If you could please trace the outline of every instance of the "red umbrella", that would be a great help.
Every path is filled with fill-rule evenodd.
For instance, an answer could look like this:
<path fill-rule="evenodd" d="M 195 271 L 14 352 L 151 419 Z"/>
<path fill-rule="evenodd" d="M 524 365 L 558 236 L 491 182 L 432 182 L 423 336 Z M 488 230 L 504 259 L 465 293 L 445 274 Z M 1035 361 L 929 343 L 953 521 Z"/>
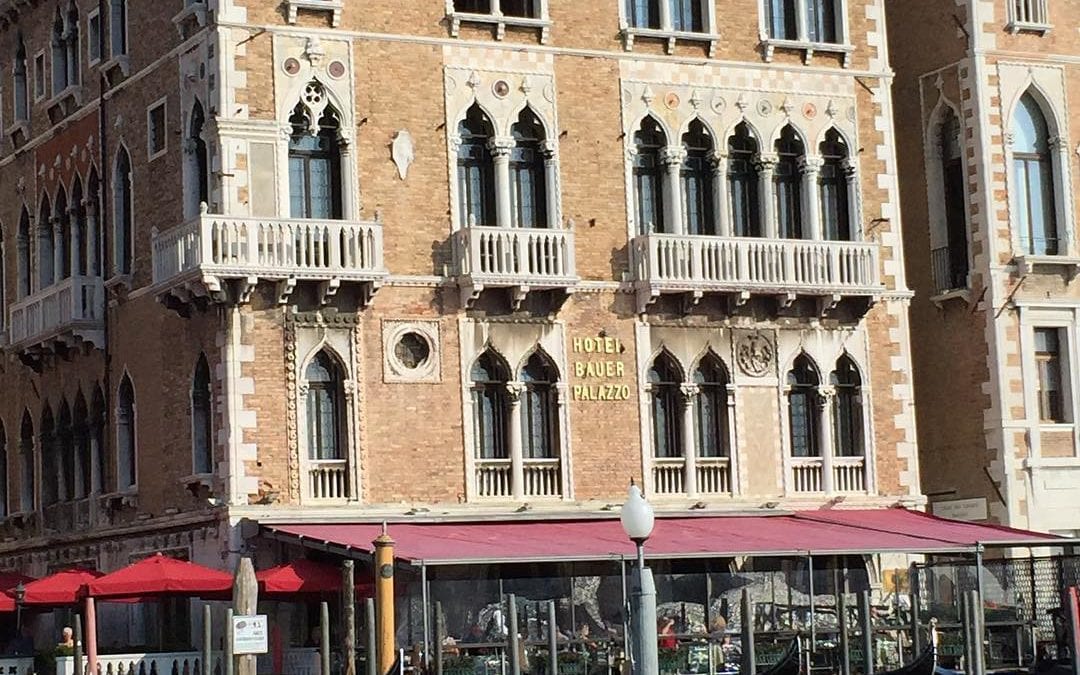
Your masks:
<path fill-rule="evenodd" d="M 193 563 L 164 556 L 159 553 L 87 583 L 85 592 L 99 600 L 112 601 L 136 600 L 159 597 L 186 596 L 225 598 L 230 596 L 234 578 L 228 573 Z"/>
<path fill-rule="evenodd" d="M 34 581 L 34 578 L 15 571 L 4 571 L 0 573 L 0 590 L 5 591 L 11 590 L 20 584 L 27 584 Z"/>
<path fill-rule="evenodd" d="M 15 599 L 5 593 L 0 593 L 0 613 L 11 613 L 16 611 L 16 604 Z"/>
<path fill-rule="evenodd" d="M 299 559 L 257 573 L 256 577 L 259 583 L 260 592 L 269 597 L 278 596 L 289 596 L 297 594 L 331 594 L 340 592 L 342 585 L 342 574 L 340 569 L 332 565 L 305 559 Z M 373 588 L 371 583 L 357 582 L 356 587 L 357 597 L 372 597 Z"/>
<path fill-rule="evenodd" d="M 61 606 L 74 605 L 79 601 L 80 591 L 85 584 L 101 576 L 101 572 L 80 568 L 70 568 L 24 585 L 25 593 L 23 605 L 52 606 Z"/>

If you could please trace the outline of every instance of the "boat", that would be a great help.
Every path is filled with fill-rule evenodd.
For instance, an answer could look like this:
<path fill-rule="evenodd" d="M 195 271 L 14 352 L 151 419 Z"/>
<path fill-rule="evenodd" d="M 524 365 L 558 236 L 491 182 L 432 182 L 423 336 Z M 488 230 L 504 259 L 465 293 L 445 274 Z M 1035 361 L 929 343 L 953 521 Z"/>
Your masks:
<path fill-rule="evenodd" d="M 933 617 L 930 621 L 930 642 L 914 660 L 896 669 L 880 672 L 875 675 L 934 675 L 937 671 L 937 644 L 938 640 L 937 629 L 937 619 Z"/>
<path fill-rule="evenodd" d="M 802 668 L 802 662 L 801 643 L 800 638 L 796 637 L 789 644 L 778 661 L 765 670 L 759 672 L 758 675 L 800 675 Z"/>

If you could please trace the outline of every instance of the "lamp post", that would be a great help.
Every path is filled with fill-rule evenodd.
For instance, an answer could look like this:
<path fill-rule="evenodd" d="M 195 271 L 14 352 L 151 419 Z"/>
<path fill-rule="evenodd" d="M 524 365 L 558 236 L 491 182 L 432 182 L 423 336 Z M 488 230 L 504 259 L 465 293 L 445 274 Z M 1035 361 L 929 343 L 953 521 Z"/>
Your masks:
<path fill-rule="evenodd" d="M 14 589 L 14 595 L 16 606 L 16 629 L 21 637 L 22 621 L 22 611 L 26 593 L 24 584 L 20 582 Z"/>
<path fill-rule="evenodd" d="M 659 672 L 656 621 L 656 591 L 651 571 L 644 565 L 644 544 L 652 532 L 654 524 L 654 511 L 642 495 L 641 490 L 631 482 L 628 497 L 621 509 L 620 520 L 626 534 L 635 543 L 637 562 L 633 588 L 632 657 L 634 675 L 655 675 Z"/>

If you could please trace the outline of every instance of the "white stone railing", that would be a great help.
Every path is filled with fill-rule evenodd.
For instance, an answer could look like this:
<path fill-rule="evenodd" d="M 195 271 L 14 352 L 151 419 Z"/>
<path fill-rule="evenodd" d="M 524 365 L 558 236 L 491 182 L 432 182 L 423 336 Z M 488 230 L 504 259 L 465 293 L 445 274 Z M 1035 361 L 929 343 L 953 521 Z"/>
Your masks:
<path fill-rule="evenodd" d="M 172 653 L 135 653 L 98 656 L 97 675 L 202 675 L 202 655 L 198 652 L 174 652 Z M 75 675 L 74 660 L 72 656 L 56 658 L 56 675 Z M 213 654 L 212 673 L 219 674 L 223 672 L 220 654 Z M 91 675 L 84 655 L 82 675 Z"/>
<path fill-rule="evenodd" d="M 676 495 L 685 493 L 685 459 L 678 458 L 652 458 L 653 492 L 658 495 Z"/>
<path fill-rule="evenodd" d="M 563 229 L 489 227 L 465 227 L 457 233 L 459 244 L 459 268 L 462 274 L 480 282 L 491 284 L 522 285 L 569 284 L 576 280 L 576 273 L 573 231 Z"/>
<path fill-rule="evenodd" d="M 19 346 L 40 341 L 71 331 L 96 343 L 95 332 L 102 330 L 105 310 L 105 293 L 103 280 L 96 277 L 75 276 L 62 280 L 22 299 L 11 306 L 9 324 L 9 341 L 12 346 Z"/>
<path fill-rule="evenodd" d="M 161 284 L 195 270 L 214 276 L 320 279 L 333 278 L 363 280 L 380 278 L 386 274 L 383 258 L 383 232 L 381 223 L 337 220 L 313 220 L 289 218 L 266 218 L 247 216 L 226 216 L 203 214 L 170 230 L 153 233 L 153 283 Z"/>
<path fill-rule="evenodd" d="M 792 485 L 792 492 L 822 492 L 824 488 L 824 474 L 823 461 L 821 457 L 790 458 Z"/>
<path fill-rule="evenodd" d="M 523 459 L 522 464 L 522 477 L 521 496 L 528 498 L 559 498 L 562 494 L 561 461 L 557 458 L 551 459 Z M 476 492 L 478 497 L 510 499 L 514 497 L 514 470 L 513 461 L 509 459 L 476 459 L 475 464 Z"/>
<path fill-rule="evenodd" d="M 657 234 L 637 236 L 634 243 L 638 281 L 675 290 L 709 290 L 842 293 L 846 291 L 873 292 L 880 289 L 879 247 L 876 243 L 832 241 L 779 240 L 748 237 L 723 237 Z"/>
<path fill-rule="evenodd" d="M 349 499 L 348 460 L 308 460 L 309 492 L 309 498 L 316 500 L 341 501 Z"/>
<path fill-rule="evenodd" d="M 831 488 L 835 492 L 866 492 L 866 472 L 865 461 L 863 457 L 833 457 L 832 462 L 833 483 Z"/>
<path fill-rule="evenodd" d="M 26 657 L 6 657 L 0 658 L 0 675 L 31 675 L 35 672 L 34 657 L 28 656 Z"/>
<path fill-rule="evenodd" d="M 696 461 L 696 480 L 698 492 L 702 494 L 730 494 L 732 490 L 731 483 L 730 459 L 721 457 L 698 457 Z"/>

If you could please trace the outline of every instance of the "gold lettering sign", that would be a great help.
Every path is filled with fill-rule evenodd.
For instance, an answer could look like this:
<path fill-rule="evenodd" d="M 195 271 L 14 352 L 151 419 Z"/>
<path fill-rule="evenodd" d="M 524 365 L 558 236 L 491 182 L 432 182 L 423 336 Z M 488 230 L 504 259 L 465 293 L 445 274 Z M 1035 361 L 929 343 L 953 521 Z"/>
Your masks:
<path fill-rule="evenodd" d="M 575 359 L 572 364 L 575 377 L 582 382 L 572 386 L 572 398 L 576 401 L 625 401 L 630 399 L 632 387 L 621 382 L 613 382 L 609 380 L 620 380 L 626 377 L 626 365 L 621 359 L 625 349 L 619 339 L 605 336 L 589 337 L 573 337 L 572 348 Z"/>

